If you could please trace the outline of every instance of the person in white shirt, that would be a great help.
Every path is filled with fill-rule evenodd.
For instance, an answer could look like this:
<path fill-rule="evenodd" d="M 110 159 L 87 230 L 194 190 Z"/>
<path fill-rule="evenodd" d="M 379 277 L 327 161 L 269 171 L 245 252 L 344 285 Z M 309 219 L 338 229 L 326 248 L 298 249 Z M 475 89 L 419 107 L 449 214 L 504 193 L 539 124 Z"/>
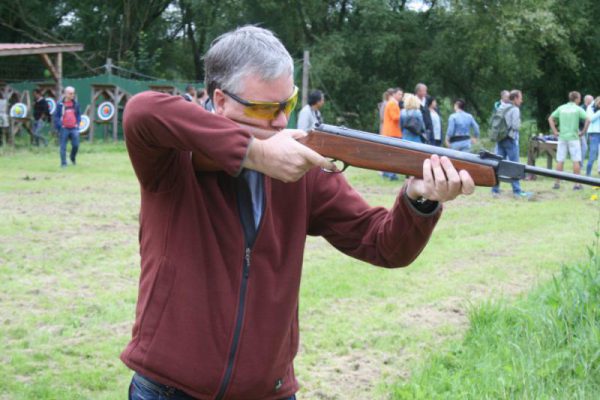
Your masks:
<path fill-rule="evenodd" d="M 436 99 L 434 97 L 428 96 L 427 101 L 427 106 L 430 112 L 432 122 L 433 134 L 433 140 L 432 144 L 436 146 L 442 146 L 442 132 L 441 117 L 437 111 L 438 107 Z"/>
<path fill-rule="evenodd" d="M 308 99 L 308 104 L 303 107 L 300 112 L 298 117 L 297 124 L 297 129 L 303 130 L 307 132 L 313 129 L 317 125 L 323 122 L 320 110 L 323 106 L 325 102 L 323 92 L 316 90 L 309 94 Z"/>

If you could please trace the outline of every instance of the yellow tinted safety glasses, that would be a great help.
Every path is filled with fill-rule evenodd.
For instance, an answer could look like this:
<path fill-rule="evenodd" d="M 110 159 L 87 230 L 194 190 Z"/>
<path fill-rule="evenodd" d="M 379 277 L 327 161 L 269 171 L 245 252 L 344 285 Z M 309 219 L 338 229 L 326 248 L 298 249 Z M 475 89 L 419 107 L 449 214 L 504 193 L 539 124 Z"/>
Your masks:
<path fill-rule="evenodd" d="M 226 95 L 244 106 L 244 115 L 253 118 L 265 120 L 274 120 L 280 112 L 284 112 L 287 118 L 290 114 L 297 104 L 298 96 L 298 87 L 294 86 L 294 91 L 291 97 L 284 101 L 279 102 L 250 101 L 241 98 L 226 90 L 222 90 Z"/>

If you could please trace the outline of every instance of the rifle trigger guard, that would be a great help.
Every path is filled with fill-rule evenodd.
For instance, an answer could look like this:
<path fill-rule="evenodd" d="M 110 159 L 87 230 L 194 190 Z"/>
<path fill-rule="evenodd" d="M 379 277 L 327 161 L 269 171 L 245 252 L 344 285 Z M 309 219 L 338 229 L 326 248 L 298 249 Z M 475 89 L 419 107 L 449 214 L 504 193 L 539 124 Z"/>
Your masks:
<path fill-rule="evenodd" d="M 325 168 L 321 168 L 322 171 L 326 173 L 341 173 L 345 171 L 349 166 L 346 162 L 335 159 L 330 159 L 330 163 L 331 162 L 335 164 L 339 162 L 343 163 L 342 164 L 342 168 L 341 169 L 339 168 L 336 170 L 330 170 Z"/>

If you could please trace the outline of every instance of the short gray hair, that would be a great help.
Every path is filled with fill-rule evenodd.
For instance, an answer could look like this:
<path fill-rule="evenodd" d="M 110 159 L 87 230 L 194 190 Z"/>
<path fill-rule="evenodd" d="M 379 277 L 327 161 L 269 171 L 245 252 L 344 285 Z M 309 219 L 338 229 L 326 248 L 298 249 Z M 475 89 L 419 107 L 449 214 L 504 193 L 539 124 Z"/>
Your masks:
<path fill-rule="evenodd" d="M 247 25 L 236 29 L 220 36 L 213 41 L 210 48 L 204 57 L 205 67 L 205 86 L 208 91 L 208 95 L 212 98 L 215 89 L 221 88 L 238 94 L 242 89 L 242 78 L 249 74 L 255 74 L 265 81 L 276 79 L 286 74 L 293 75 L 294 67 L 292 58 L 281 42 L 271 31 L 254 26 Z"/>

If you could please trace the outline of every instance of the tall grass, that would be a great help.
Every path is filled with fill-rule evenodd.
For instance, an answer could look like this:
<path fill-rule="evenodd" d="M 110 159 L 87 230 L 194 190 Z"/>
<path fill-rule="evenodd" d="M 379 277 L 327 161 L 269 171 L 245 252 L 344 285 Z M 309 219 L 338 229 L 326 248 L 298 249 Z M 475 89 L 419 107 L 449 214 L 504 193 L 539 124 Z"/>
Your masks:
<path fill-rule="evenodd" d="M 471 325 L 463 342 L 452 346 L 446 354 L 432 357 L 407 383 L 396 386 L 393 391 L 393 399 L 598 399 L 600 394 L 600 262 L 597 241 L 596 248 L 589 248 L 589 262 L 564 268 L 560 274 L 511 306 L 504 302 L 488 302 L 475 308 L 470 315 Z"/>

